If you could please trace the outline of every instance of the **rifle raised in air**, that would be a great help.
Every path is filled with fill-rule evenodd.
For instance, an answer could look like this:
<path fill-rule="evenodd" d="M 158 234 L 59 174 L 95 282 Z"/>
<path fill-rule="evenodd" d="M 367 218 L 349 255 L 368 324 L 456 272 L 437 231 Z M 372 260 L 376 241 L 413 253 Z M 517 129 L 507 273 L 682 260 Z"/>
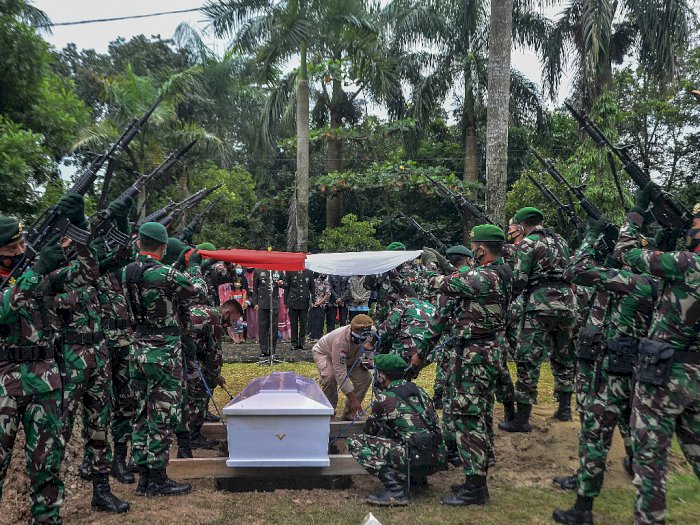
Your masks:
<path fill-rule="evenodd" d="M 422 226 L 413 218 L 401 212 L 397 214 L 408 222 L 417 230 L 422 233 L 431 240 L 434 245 L 443 253 L 447 251 L 447 246 L 443 243 L 431 232 L 426 229 Z"/>
<path fill-rule="evenodd" d="M 23 259 L 15 265 L 8 276 L 0 286 L 0 290 L 5 288 L 8 284 L 21 275 L 32 263 L 46 243 L 53 238 L 66 236 L 78 244 L 87 245 L 91 237 L 90 233 L 75 226 L 54 205 L 46 210 L 28 230 L 26 238 L 26 249 Z M 127 147 L 140 131 L 160 102 L 159 97 L 142 117 L 129 124 L 124 132 L 116 142 L 105 152 L 95 157 L 68 191 L 84 196 L 93 185 L 99 171 L 106 161 Z"/>
<path fill-rule="evenodd" d="M 587 229 L 585 224 L 576 213 L 574 209 L 569 205 L 564 205 L 558 198 L 545 184 L 538 182 L 535 178 L 528 174 L 527 176 L 529 179 L 538 189 L 557 209 L 562 214 L 566 217 L 576 230 L 582 233 Z"/>
<path fill-rule="evenodd" d="M 426 178 L 436 187 L 441 194 L 451 199 L 458 207 L 462 212 L 466 211 L 470 215 L 480 224 L 495 224 L 502 228 L 500 224 L 492 219 L 481 206 L 466 199 L 463 195 L 457 194 L 452 191 L 443 184 L 427 174 L 425 174 Z"/>
<path fill-rule="evenodd" d="M 598 148 L 607 147 L 616 155 L 621 162 L 624 169 L 635 183 L 641 188 L 645 187 L 651 180 L 650 176 L 634 161 L 629 153 L 629 148 L 625 146 L 615 146 L 595 123 L 586 115 L 579 114 L 570 104 L 565 102 L 566 107 L 582 128 L 595 143 Z M 692 214 L 689 210 L 655 184 L 651 196 L 653 207 L 651 213 L 660 226 L 685 231 L 690 228 L 692 221 Z"/>
<path fill-rule="evenodd" d="M 156 222 L 159 222 L 167 227 L 177 218 L 183 214 L 193 209 L 201 203 L 205 199 L 215 191 L 221 187 L 224 183 L 220 183 L 210 189 L 201 189 L 180 202 L 175 204 L 165 216 Z"/>
<path fill-rule="evenodd" d="M 206 218 L 213 210 L 223 198 L 225 196 L 221 195 L 207 205 L 207 207 L 201 212 L 193 217 L 191 221 L 187 225 L 176 237 L 182 241 L 192 241 L 192 239 L 187 239 L 188 235 L 193 235 L 199 233 Z"/>

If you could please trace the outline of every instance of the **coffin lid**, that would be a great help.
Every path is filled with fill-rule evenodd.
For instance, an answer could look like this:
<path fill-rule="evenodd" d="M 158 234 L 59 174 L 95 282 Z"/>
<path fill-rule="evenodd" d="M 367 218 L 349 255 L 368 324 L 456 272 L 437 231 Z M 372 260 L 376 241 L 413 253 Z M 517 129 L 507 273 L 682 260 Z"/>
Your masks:
<path fill-rule="evenodd" d="M 224 408 L 224 415 L 332 415 L 334 411 L 330 403 L 315 380 L 297 374 L 293 372 L 273 372 L 273 373 L 253 380 L 232 400 Z"/>

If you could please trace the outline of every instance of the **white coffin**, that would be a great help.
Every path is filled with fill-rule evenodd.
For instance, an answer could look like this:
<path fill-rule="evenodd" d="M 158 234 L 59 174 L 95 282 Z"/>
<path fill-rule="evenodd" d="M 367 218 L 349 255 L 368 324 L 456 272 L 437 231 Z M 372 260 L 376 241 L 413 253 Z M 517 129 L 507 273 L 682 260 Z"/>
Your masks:
<path fill-rule="evenodd" d="M 292 372 L 276 372 L 251 381 L 239 395 L 225 406 L 223 411 L 227 419 L 227 433 L 229 456 L 227 467 L 326 467 L 330 465 L 328 450 L 330 418 L 335 411 L 315 380 L 298 375 Z"/>

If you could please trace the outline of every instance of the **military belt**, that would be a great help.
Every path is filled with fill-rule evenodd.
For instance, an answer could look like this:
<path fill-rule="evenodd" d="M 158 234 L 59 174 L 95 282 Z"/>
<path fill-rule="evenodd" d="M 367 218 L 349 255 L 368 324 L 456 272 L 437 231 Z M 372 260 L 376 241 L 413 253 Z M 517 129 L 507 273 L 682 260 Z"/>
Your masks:
<path fill-rule="evenodd" d="M 545 286 L 555 285 L 567 286 L 571 285 L 569 283 L 560 278 L 553 278 L 551 279 L 545 279 L 541 280 L 529 287 L 529 292 L 531 293 L 536 290 Z"/>
<path fill-rule="evenodd" d="M 49 347 L 25 346 L 21 346 L 17 347 L 0 347 L 0 362 L 10 361 L 15 362 L 28 362 L 37 361 L 54 358 L 54 350 L 53 346 Z"/>
<path fill-rule="evenodd" d="M 179 336 L 181 334 L 181 330 L 179 326 L 163 327 L 151 327 L 144 325 L 137 325 L 135 329 L 136 333 L 140 335 L 175 335 Z"/>
<path fill-rule="evenodd" d="M 700 352 L 692 351 L 675 351 L 674 356 L 674 361 L 680 363 L 689 364 L 693 364 L 695 365 L 700 364 Z"/>
<path fill-rule="evenodd" d="M 466 338 L 460 338 L 455 342 L 450 344 L 450 346 L 454 346 L 459 348 L 463 348 L 474 342 L 483 342 L 495 340 L 497 339 L 497 333 L 487 333 L 489 334 L 484 334 L 473 336 Z"/>
<path fill-rule="evenodd" d="M 106 321 L 106 328 L 112 330 L 123 330 L 128 328 L 129 324 L 126 320 L 122 319 L 111 319 L 111 318 Z"/>
<path fill-rule="evenodd" d="M 83 333 L 73 332 L 63 333 L 62 339 L 65 344 L 76 344 L 83 345 L 96 344 L 101 342 L 104 338 L 103 334 L 100 332 Z"/>

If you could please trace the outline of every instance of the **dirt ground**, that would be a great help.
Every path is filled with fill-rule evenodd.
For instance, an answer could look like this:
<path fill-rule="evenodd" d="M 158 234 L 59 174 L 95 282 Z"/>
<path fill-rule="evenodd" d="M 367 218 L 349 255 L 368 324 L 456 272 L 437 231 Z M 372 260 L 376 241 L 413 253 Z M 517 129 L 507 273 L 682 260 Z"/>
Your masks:
<path fill-rule="evenodd" d="M 543 366 L 541 388 L 543 403 L 534 407 L 532 421 L 534 429 L 531 434 L 509 434 L 496 430 L 497 465 L 488 472 L 492 503 L 482 509 L 456 509 L 440 506 L 437 497 L 448 492 L 450 484 L 463 481 L 462 470 L 452 469 L 431 476 L 428 492 L 412 494 L 412 505 L 407 509 L 375 509 L 363 502 L 366 494 L 381 488 L 378 480 L 370 476 L 358 476 L 332 484 L 334 488 L 307 488 L 295 490 L 295 481 L 291 478 L 286 489 L 266 491 L 248 481 L 234 481 L 235 491 L 218 490 L 215 480 L 196 480 L 192 493 L 184 497 L 151 499 L 134 495 L 135 485 L 122 485 L 111 479 L 114 492 L 131 503 L 131 512 L 121 515 L 96 514 L 90 507 L 91 484 L 77 477 L 77 468 L 82 458 L 82 441 L 78 424 L 68 449 L 62 472 L 68 494 L 62 512 L 65 522 L 71 524 L 185 523 L 189 525 L 235 523 L 256 525 L 267 524 L 359 524 L 370 510 L 381 519 L 382 524 L 481 523 L 552 523 L 549 517 L 554 506 L 571 506 L 575 495 L 552 488 L 552 476 L 573 474 L 577 466 L 578 423 L 556 423 L 552 417 L 555 407 L 551 394 L 551 372 Z M 608 459 L 604 490 L 600 499 L 603 513 L 597 515 L 596 523 L 618 524 L 620 520 L 629 521 L 633 492 L 630 479 L 622 468 L 624 449 L 617 431 Z M 28 514 L 27 480 L 23 473 L 23 436 L 19 435 L 0 507 L 0 525 L 8 525 L 26 521 Z M 692 523 L 700 511 L 700 487 L 678 453 L 674 451 L 670 464 L 670 491 L 680 491 L 680 496 L 669 497 L 677 513 L 675 523 Z M 256 365 L 258 345 L 229 345 L 224 370 L 231 393 L 235 395 L 251 378 L 269 373 L 272 368 Z M 288 362 L 274 366 L 273 370 L 292 370 L 310 377 L 317 377 L 309 352 L 292 351 L 283 343 L 277 353 Z M 433 371 L 427 368 L 417 382 L 431 391 Z M 195 456 L 227 455 L 223 447 L 217 451 L 195 451 Z M 221 407 L 229 398 L 218 388 L 215 397 Z M 497 421 L 503 416 L 498 404 L 493 418 Z"/>

